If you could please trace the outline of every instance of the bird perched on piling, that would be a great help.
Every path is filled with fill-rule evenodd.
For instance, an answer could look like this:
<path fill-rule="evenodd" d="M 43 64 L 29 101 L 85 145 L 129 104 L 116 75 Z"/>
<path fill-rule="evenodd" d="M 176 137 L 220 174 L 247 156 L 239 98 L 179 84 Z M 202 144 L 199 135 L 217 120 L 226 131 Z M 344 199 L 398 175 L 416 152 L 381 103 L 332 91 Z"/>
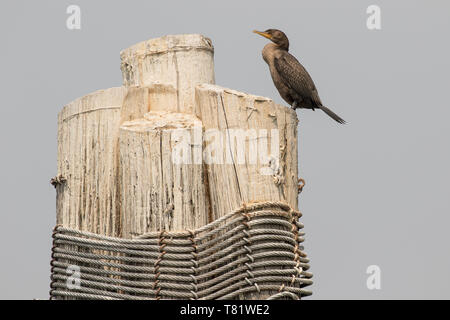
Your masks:
<path fill-rule="evenodd" d="M 343 124 L 347 123 L 331 110 L 323 105 L 318 94 L 316 87 L 310 75 L 295 57 L 288 52 L 289 48 L 289 41 L 286 35 L 282 31 L 275 29 L 269 29 L 265 31 L 252 31 L 272 41 L 263 48 L 262 53 L 263 58 L 268 65 L 274 83 L 281 96 L 293 109 L 302 108 L 315 110 L 317 108 L 323 110 L 326 114 L 339 123 Z"/>

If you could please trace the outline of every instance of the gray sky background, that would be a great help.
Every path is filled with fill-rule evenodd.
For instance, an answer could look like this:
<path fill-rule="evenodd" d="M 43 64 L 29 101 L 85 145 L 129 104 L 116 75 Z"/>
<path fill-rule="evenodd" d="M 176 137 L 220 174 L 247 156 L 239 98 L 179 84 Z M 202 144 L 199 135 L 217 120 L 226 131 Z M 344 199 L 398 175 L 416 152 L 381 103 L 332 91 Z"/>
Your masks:
<path fill-rule="evenodd" d="M 250 32 L 254 29 L 280 28 L 290 37 L 291 51 L 311 73 L 324 103 L 350 123 L 340 127 L 321 112 L 299 111 L 300 176 L 306 179 L 307 185 L 299 200 L 306 234 L 305 248 L 310 258 L 315 282 L 311 299 L 387 299 L 450 298 L 450 190 L 449 59 L 450 2 L 442 1 L 321 0 L 307 1 L 277 1 L 280 11 L 269 1 L 61 1 L 16 1 L 1 1 L 0 8 L 1 107 L 0 143 L 1 149 L 0 168 L 0 299 L 48 299 L 51 231 L 55 223 L 55 192 L 48 180 L 56 174 L 56 148 L 57 114 L 66 103 L 96 90 L 121 85 L 119 51 L 143 40 L 168 34 L 201 33 L 211 38 L 215 47 L 216 84 L 271 98 L 285 105 L 274 86 L 260 52 L 267 41 Z M 366 9 L 371 3 L 381 6 L 382 31 L 369 31 L 366 26 Z M 81 30 L 66 29 L 66 7 L 74 3 L 81 7 Z M 381 267 L 381 290 L 368 290 L 366 268 L 374 264 Z"/>

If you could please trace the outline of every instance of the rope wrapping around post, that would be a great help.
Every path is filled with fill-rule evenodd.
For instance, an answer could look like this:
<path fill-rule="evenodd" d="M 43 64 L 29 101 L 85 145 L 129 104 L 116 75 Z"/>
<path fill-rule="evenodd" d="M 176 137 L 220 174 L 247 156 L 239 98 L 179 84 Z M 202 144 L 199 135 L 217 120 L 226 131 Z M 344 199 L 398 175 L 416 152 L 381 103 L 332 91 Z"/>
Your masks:
<path fill-rule="evenodd" d="M 260 202 L 244 206 L 207 225 L 194 230 L 151 232 L 133 239 L 125 239 L 100 235 L 59 226 L 55 227 L 52 255 L 52 270 L 51 299 L 168 299 L 232 299 L 252 295 L 275 299 L 300 298 L 312 294 L 305 287 L 311 285 L 312 274 L 308 272 L 309 261 L 300 247 L 303 237 L 299 237 L 298 230 L 302 226 L 296 222 L 300 215 L 288 205 L 278 202 Z M 80 284 L 77 288 L 68 288 L 67 283 L 71 276 L 67 274 L 67 268 L 75 266 L 79 268 Z"/>

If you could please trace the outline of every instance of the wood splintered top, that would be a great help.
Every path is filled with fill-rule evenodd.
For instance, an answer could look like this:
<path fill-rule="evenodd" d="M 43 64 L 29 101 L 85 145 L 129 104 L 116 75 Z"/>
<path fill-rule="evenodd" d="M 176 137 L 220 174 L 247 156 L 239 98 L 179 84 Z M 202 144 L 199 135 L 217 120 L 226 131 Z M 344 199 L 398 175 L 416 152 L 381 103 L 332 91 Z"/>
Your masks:
<path fill-rule="evenodd" d="M 200 34 L 183 34 L 181 35 L 168 35 L 158 38 L 151 39 L 141 42 L 121 51 L 120 55 L 122 60 L 125 60 L 129 57 L 133 57 L 172 51 L 179 51 L 195 49 L 206 50 L 214 52 L 214 48 L 210 39 Z"/>
<path fill-rule="evenodd" d="M 132 131 L 146 131 L 150 130 L 173 129 L 185 129 L 197 127 L 201 128 L 202 124 L 201 120 L 194 116 L 190 114 L 169 112 L 163 111 L 153 111 L 144 115 L 144 119 L 139 119 L 125 122 L 121 125 L 121 129 L 131 130 Z"/>
<path fill-rule="evenodd" d="M 204 90 L 216 92 L 218 94 L 223 93 L 227 93 L 240 97 L 244 97 L 257 101 L 264 102 L 262 101 L 272 102 L 273 100 L 269 98 L 261 96 L 250 94 L 243 92 L 238 91 L 236 90 L 223 87 L 213 84 L 208 84 L 204 83 L 206 84 L 201 84 L 197 86 L 197 90 Z"/>
<path fill-rule="evenodd" d="M 121 109 L 124 98 L 127 93 L 127 88 L 122 86 L 123 87 L 114 87 L 93 92 L 74 100 L 63 107 L 58 116 L 60 122 L 69 120 L 81 114 L 86 114 L 100 110 L 115 109 Z"/>

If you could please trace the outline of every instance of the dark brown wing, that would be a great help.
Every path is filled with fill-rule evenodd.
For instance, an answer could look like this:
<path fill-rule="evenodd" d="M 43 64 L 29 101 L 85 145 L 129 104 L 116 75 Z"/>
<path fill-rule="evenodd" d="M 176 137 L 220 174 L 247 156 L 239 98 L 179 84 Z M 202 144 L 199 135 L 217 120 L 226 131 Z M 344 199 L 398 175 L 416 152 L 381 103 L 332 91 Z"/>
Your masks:
<path fill-rule="evenodd" d="M 300 63 L 296 58 L 289 53 L 284 51 L 280 53 L 280 55 L 274 59 L 274 64 L 276 69 L 281 77 L 289 87 L 293 90 L 300 96 L 304 99 L 309 98 L 318 106 L 322 105 L 321 101 L 314 83 L 311 77 L 304 67 Z"/>

